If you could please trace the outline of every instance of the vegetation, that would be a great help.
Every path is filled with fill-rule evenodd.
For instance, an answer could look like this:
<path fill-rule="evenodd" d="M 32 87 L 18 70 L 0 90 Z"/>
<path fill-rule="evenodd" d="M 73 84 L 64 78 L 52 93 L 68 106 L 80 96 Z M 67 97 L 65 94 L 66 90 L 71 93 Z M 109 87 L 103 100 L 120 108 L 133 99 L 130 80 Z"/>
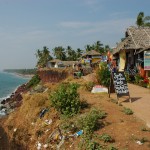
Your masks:
<path fill-rule="evenodd" d="M 82 149 L 91 150 L 101 150 L 102 148 L 102 146 L 97 142 L 95 140 L 93 137 L 94 137 L 94 131 L 95 131 L 103 126 L 103 123 L 99 120 L 104 118 L 106 117 L 106 113 L 102 111 L 98 110 L 94 108 L 95 109 L 93 109 L 89 112 L 83 115 L 78 121 L 78 127 L 81 129 L 83 129 L 83 133 L 84 133 L 82 137 L 82 142 L 79 143 L 79 147 Z"/>
<path fill-rule="evenodd" d="M 97 73 L 97 77 L 99 84 L 104 86 L 108 87 L 110 83 L 110 72 L 108 66 L 107 68 L 107 63 L 103 62 L 101 63 L 100 64 L 100 68 L 98 69 L 96 73 Z"/>
<path fill-rule="evenodd" d="M 79 94 L 77 93 L 77 89 L 79 86 L 78 84 L 72 83 L 67 83 L 65 84 L 61 84 L 55 92 L 50 95 L 50 98 L 52 105 L 53 106 L 62 114 L 68 117 L 73 116 L 73 115 L 78 113 L 80 111 L 81 103 L 80 104 Z"/>
<path fill-rule="evenodd" d="M 102 111 L 96 109 L 92 109 L 91 111 L 79 119 L 78 123 L 81 129 L 83 129 L 84 133 L 85 136 L 87 137 L 91 137 L 94 131 L 98 129 L 98 128 L 102 126 L 102 124 L 100 124 L 99 119 L 104 119 L 102 118 L 106 117 L 106 113 Z"/>
<path fill-rule="evenodd" d="M 113 140 L 111 136 L 105 133 L 101 135 L 100 138 L 102 140 L 106 143 L 107 142 L 112 142 Z"/>
<path fill-rule="evenodd" d="M 92 81 L 89 82 L 85 84 L 86 90 L 91 91 L 94 85 L 95 85 L 94 82 L 90 82 Z"/>
<path fill-rule="evenodd" d="M 38 48 L 36 55 L 36 56 L 38 60 L 38 61 L 36 66 L 40 68 L 43 67 L 41 68 L 46 67 L 48 61 L 51 60 L 52 60 L 52 56 L 51 56 L 49 51 L 47 47 L 45 46 L 44 45 L 43 50 L 39 50 Z"/>
<path fill-rule="evenodd" d="M 133 113 L 133 111 L 129 108 L 124 107 L 123 112 L 127 115 L 132 115 Z"/>
<path fill-rule="evenodd" d="M 28 82 L 26 87 L 29 88 L 34 87 L 40 82 L 40 78 L 37 74 L 33 76 L 29 82 Z"/>
<path fill-rule="evenodd" d="M 55 59 L 66 60 L 66 58 L 65 49 L 61 46 L 57 46 L 59 47 L 55 47 L 54 50 L 53 48 L 54 56 L 57 58 Z"/>
<path fill-rule="evenodd" d="M 144 12 L 140 12 L 137 17 L 136 23 L 139 27 L 142 26 L 146 26 L 150 27 L 150 16 L 144 16 Z"/>
<path fill-rule="evenodd" d="M 88 52 L 89 51 L 94 50 L 100 53 L 101 54 L 103 54 L 109 51 L 111 51 L 111 47 L 110 49 L 109 45 L 107 45 L 104 47 L 102 43 L 100 42 L 102 41 L 97 41 L 97 42 L 91 45 L 89 45 L 89 44 L 85 46 L 85 50 Z"/>

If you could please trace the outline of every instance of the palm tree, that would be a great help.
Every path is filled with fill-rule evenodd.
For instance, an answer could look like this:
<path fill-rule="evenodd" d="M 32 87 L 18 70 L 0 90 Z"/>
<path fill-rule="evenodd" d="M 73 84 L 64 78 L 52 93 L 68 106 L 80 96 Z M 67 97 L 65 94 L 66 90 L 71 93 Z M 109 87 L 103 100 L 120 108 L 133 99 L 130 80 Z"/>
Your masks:
<path fill-rule="evenodd" d="M 93 49 L 98 52 L 102 54 L 104 53 L 104 49 L 103 44 L 99 41 L 97 41 L 97 42 L 93 44 Z"/>
<path fill-rule="evenodd" d="M 35 54 L 38 59 L 37 64 L 36 66 L 39 67 L 46 67 L 47 62 L 50 60 L 52 60 L 52 56 L 51 56 L 49 51 L 47 47 L 45 46 L 44 45 L 43 50 L 40 50 L 38 49 L 36 54 Z"/>
<path fill-rule="evenodd" d="M 83 49 L 82 51 L 79 47 L 76 52 L 77 54 L 76 53 L 77 58 L 80 58 L 83 52 Z"/>
<path fill-rule="evenodd" d="M 88 44 L 88 45 L 85 46 L 86 53 L 87 52 L 92 50 L 92 46 Z"/>
<path fill-rule="evenodd" d="M 66 56 L 65 49 L 61 46 L 57 46 L 59 47 L 55 47 L 53 50 L 54 52 L 54 56 L 56 56 L 56 59 L 65 60 L 66 60 Z"/>
<path fill-rule="evenodd" d="M 136 25 L 137 23 L 138 27 L 143 26 L 149 26 L 150 28 L 150 21 L 149 23 L 150 19 L 150 16 L 146 16 L 145 18 L 144 13 L 145 12 L 140 12 L 137 17 Z"/>
<path fill-rule="evenodd" d="M 67 46 L 66 53 L 67 51 L 67 60 L 71 60 L 72 56 L 72 50 L 71 46 Z"/>

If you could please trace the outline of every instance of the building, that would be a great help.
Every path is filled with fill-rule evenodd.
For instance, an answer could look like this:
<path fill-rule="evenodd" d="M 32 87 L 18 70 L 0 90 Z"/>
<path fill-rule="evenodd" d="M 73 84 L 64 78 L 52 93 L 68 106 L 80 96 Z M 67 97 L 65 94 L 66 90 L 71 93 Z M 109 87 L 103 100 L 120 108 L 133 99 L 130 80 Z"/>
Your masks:
<path fill-rule="evenodd" d="M 102 55 L 98 52 L 94 50 L 90 50 L 92 51 L 89 51 L 85 53 L 82 55 L 82 60 L 83 58 L 86 64 L 86 62 L 89 63 L 95 63 L 101 60 L 102 59 Z"/>
<path fill-rule="evenodd" d="M 129 68 L 131 65 L 135 65 L 133 66 L 136 67 L 140 66 L 142 70 L 143 68 L 144 70 L 144 52 L 149 51 L 150 51 L 150 27 L 138 27 L 130 26 L 125 33 L 125 38 L 119 43 L 118 43 L 116 48 L 114 48 L 113 53 L 114 59 L 116 59 L 119 66 L 119 71 L 124 71 L 124 70 Z M 150 65 L 150 60 L 148 65 L 150 66 Z M 150 69 L 150 67 L 149 66 L 149 71 Z M 146 68 L 145 71 L 146 73 Z"/>
<path fill-rule="evenodd" d="M 47 68 L 61 68 L 70 67 L 71 66 L 72 68 L 73 64 L 75 64 L 79 62 L 77 61 L 62 61 L 58 59 L 54 59 L 50 61 L 48 61 L 47 66 Z"/>

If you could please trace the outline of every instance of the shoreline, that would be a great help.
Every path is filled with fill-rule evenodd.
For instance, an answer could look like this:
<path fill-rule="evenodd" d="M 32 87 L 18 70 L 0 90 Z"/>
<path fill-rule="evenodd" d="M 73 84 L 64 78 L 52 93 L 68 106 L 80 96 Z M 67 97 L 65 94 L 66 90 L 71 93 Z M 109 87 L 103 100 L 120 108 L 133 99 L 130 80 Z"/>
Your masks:
<path fill-rule="evenodd" d="M 0 73 L 9 74 L 18 78 L 19 79 L 20 78 L 25 79 L 25 82 L 17 85 L 15 86 L 14 87 L 9 93 L 6 94 L 8 95 L 2 95 L 4 96 L 0 95 L 1 96 L 0 99 L 0 103 L 4 100 L 9 99 L 11 97 L 12 93 L 15 93 L 19 87 L 23 85 L 23 84 L 27 84 L 29 81 L 34 75 L 28 75 L 30 74 L 25 75 L 16 73 L 11 73 L 4 71 L 0 71 Z"/>
<path fill-rule="evenodd" d="M 13 73 L 15 75 L 19 77 L 26 78 L 27 78 L 31 79 L 34 75 L 35 74 L 25 74 Z"/>
<path fill-rule="evenodd" d="M 11 74 L 16 76 L 19 77 L 27 79 L 27 78 L 31 79 L 34 75 L 35 74 L 23 74 L 15 72 L 10 72 L 4 71 L 0 71 L 0 72 L 5 73 Z"/>

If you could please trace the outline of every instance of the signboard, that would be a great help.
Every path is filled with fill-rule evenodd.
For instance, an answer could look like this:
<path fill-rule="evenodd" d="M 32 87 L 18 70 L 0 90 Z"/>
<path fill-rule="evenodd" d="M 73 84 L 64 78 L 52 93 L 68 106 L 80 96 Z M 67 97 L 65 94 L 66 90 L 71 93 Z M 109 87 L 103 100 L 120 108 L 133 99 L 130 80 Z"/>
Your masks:
<path fill-rule="evenodd" d="M 144 70 L 150 70 L 150 51 L 144 51 Z"/>
<path fill-rule="evenodd" d="M 118 97 L 125 96 L 129 96 L 129 92 L 126 79 L 124 73 L 125 72 L 115 72 L 117 73 L 113 73 L 113 80 L 116 93 Z"/>

